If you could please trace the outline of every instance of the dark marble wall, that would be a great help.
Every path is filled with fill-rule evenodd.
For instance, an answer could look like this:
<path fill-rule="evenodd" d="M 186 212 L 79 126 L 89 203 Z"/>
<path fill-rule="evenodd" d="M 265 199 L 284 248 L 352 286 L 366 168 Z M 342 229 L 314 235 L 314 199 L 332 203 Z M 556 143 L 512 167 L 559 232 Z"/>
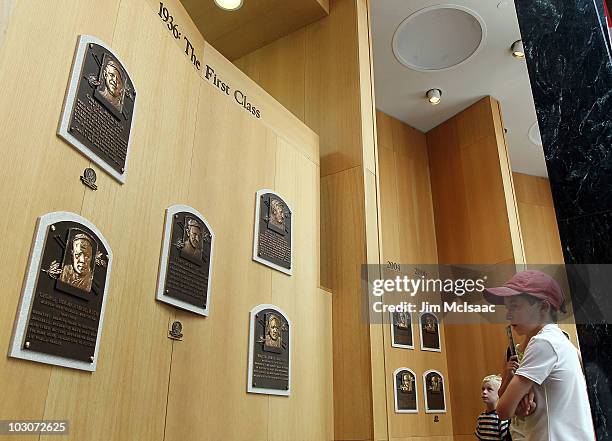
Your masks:
<path fill-rule="evenodd" d="M 515 0 L 518 18 L 525 49 L 530 78 L 559 225 L 566 263 L 612 263 L 612 61 L 607 33 L 601 18 L 603 0 Z M 598 313 L 596 304 L 604 301 L 612 304 L 612 291 L 609 298 L 599 298 L 596 303 L 587 297 L 592 293 L 581 292 L 583 283 L 570 281 L 573 287 L 572 298 L 585 299 L 577 312 L 578 331 L 589 389 L 589 393 L 598 440 L 612 440 L 612 328 L 604 315 Z"/>

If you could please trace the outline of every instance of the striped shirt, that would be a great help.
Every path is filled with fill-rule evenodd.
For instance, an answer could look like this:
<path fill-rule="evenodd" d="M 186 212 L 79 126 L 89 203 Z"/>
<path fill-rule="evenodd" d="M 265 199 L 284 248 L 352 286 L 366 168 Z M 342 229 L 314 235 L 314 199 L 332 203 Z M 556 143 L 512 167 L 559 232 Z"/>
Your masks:
<path fill-rule="evenodd" d="M 506 441 L 511 439 L 509 435 L 509 420 L 500 420 L 495 410 L 488 412 L 484 412 L 478 416 L 477 427 L 475 433 L 476 437 L 480 440 L 493 441 Z"/>

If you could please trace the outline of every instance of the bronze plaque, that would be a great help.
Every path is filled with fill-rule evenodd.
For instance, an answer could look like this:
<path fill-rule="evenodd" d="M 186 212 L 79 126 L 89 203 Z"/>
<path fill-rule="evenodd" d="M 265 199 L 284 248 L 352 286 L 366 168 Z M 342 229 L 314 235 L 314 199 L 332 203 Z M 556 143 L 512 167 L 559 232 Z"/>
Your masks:
<path fill-rule="evenodd" d="M 431 370 L 426 372 L 424 375 L 425 403 L 427 413 L 435 413 L 446 412 L 444 382 L 444 377 L 439 372 Z"/>
<path fill-rule="evenodd" d="M 420 316 L 421 349 L 427 351 L 441 352 L 439 321 L 436 315 L 431 313 L 425 313 Z"/>
<path fill-rule="evenodd" d="M 257 192 L 254 243 L 254 260 L 290 275 L 292 274 L 292 213 L 289 206 L 282 197 L 270 190 L 261 190 Z"/>
<path fill-rule="evenodd" d="M 418 409 L 416 375 L 409 368 L 399 368 L 394 372 L 395 398 L 395 413 L 417 413 Z"/>
<path fill-rule="evenodd" d="M 127 71 L 115 54 L 100 41 L 92 37 L 82 36 L 79 42 L 70 85 L 60 128 L 59 135 L 74 146 L 120 182 L 125 182 L 125 176 L 130 136 L 136 101 L 136 92 Z"/>
<path fill-rule="evenodd" d="M 290 323 L 286 316 L 276 307 L 272 305 L 261 305 L 251 310 L 250 327 L 250 335 L 248 392 L 288 396 L 290 392 Z"/>
<path fill-rule="evenodd" d="M 81 363 L 92 364 L 96 360 L 97 348 L 101 326 L 111 259 L 110 251 L 99 231 L 85 219 L 71 213 L 51 213 L 40 218 L 37 236 L 31 258 L 29 274 L 27 278 L 12 352 L 12 356 L 94 371 Z"/>
<path fill-rule="evenodd" d="M 412 325 L 412 318 L 410 313 L 406 312 L 391 312 L 392 347 L 412 349 L 414 348 Z"/>
<path fill-rule="evenodd" d="M 208 312 L 214 235 L 208 223 L 200 213 L 191 207 L 183 205 L 174 205 L 167 210 L 164 240 L 157 299 L 206 316 Z"/>

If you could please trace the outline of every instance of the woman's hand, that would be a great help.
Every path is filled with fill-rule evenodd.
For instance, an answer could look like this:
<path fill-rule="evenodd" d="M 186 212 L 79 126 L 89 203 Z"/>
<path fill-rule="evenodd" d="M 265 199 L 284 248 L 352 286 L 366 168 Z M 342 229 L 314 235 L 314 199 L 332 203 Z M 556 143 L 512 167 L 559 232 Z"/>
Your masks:
<path fill-rule="evenodd" d="M 525 417 L 530 415 L 537 409 L 537 404 L 535 400 L 535 396 L 533 388 L 522 398 L 518 405 L 515 414 L 520 417 Z"/>

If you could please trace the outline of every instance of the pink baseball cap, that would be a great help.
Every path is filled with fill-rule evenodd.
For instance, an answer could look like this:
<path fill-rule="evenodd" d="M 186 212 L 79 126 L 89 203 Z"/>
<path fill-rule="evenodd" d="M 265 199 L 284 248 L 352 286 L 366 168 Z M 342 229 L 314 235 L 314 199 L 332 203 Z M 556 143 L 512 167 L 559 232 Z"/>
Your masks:
<path fill-rule="evenodd" d="M 508 297 L 523 294 L 527 294 L 542 300 L 546 300 L 555 309 L 565 312 L 564 302 L 565 298 L 562 290 L 558 283 L 550 276 L 540 271 L 534 270 L 525 270 L 517 273 L 507 282 L 502 287 L 486 288 L 484 291 L 484 296 L 487 301 L 494 304 L 504 304 L 504 297 Z"/>

